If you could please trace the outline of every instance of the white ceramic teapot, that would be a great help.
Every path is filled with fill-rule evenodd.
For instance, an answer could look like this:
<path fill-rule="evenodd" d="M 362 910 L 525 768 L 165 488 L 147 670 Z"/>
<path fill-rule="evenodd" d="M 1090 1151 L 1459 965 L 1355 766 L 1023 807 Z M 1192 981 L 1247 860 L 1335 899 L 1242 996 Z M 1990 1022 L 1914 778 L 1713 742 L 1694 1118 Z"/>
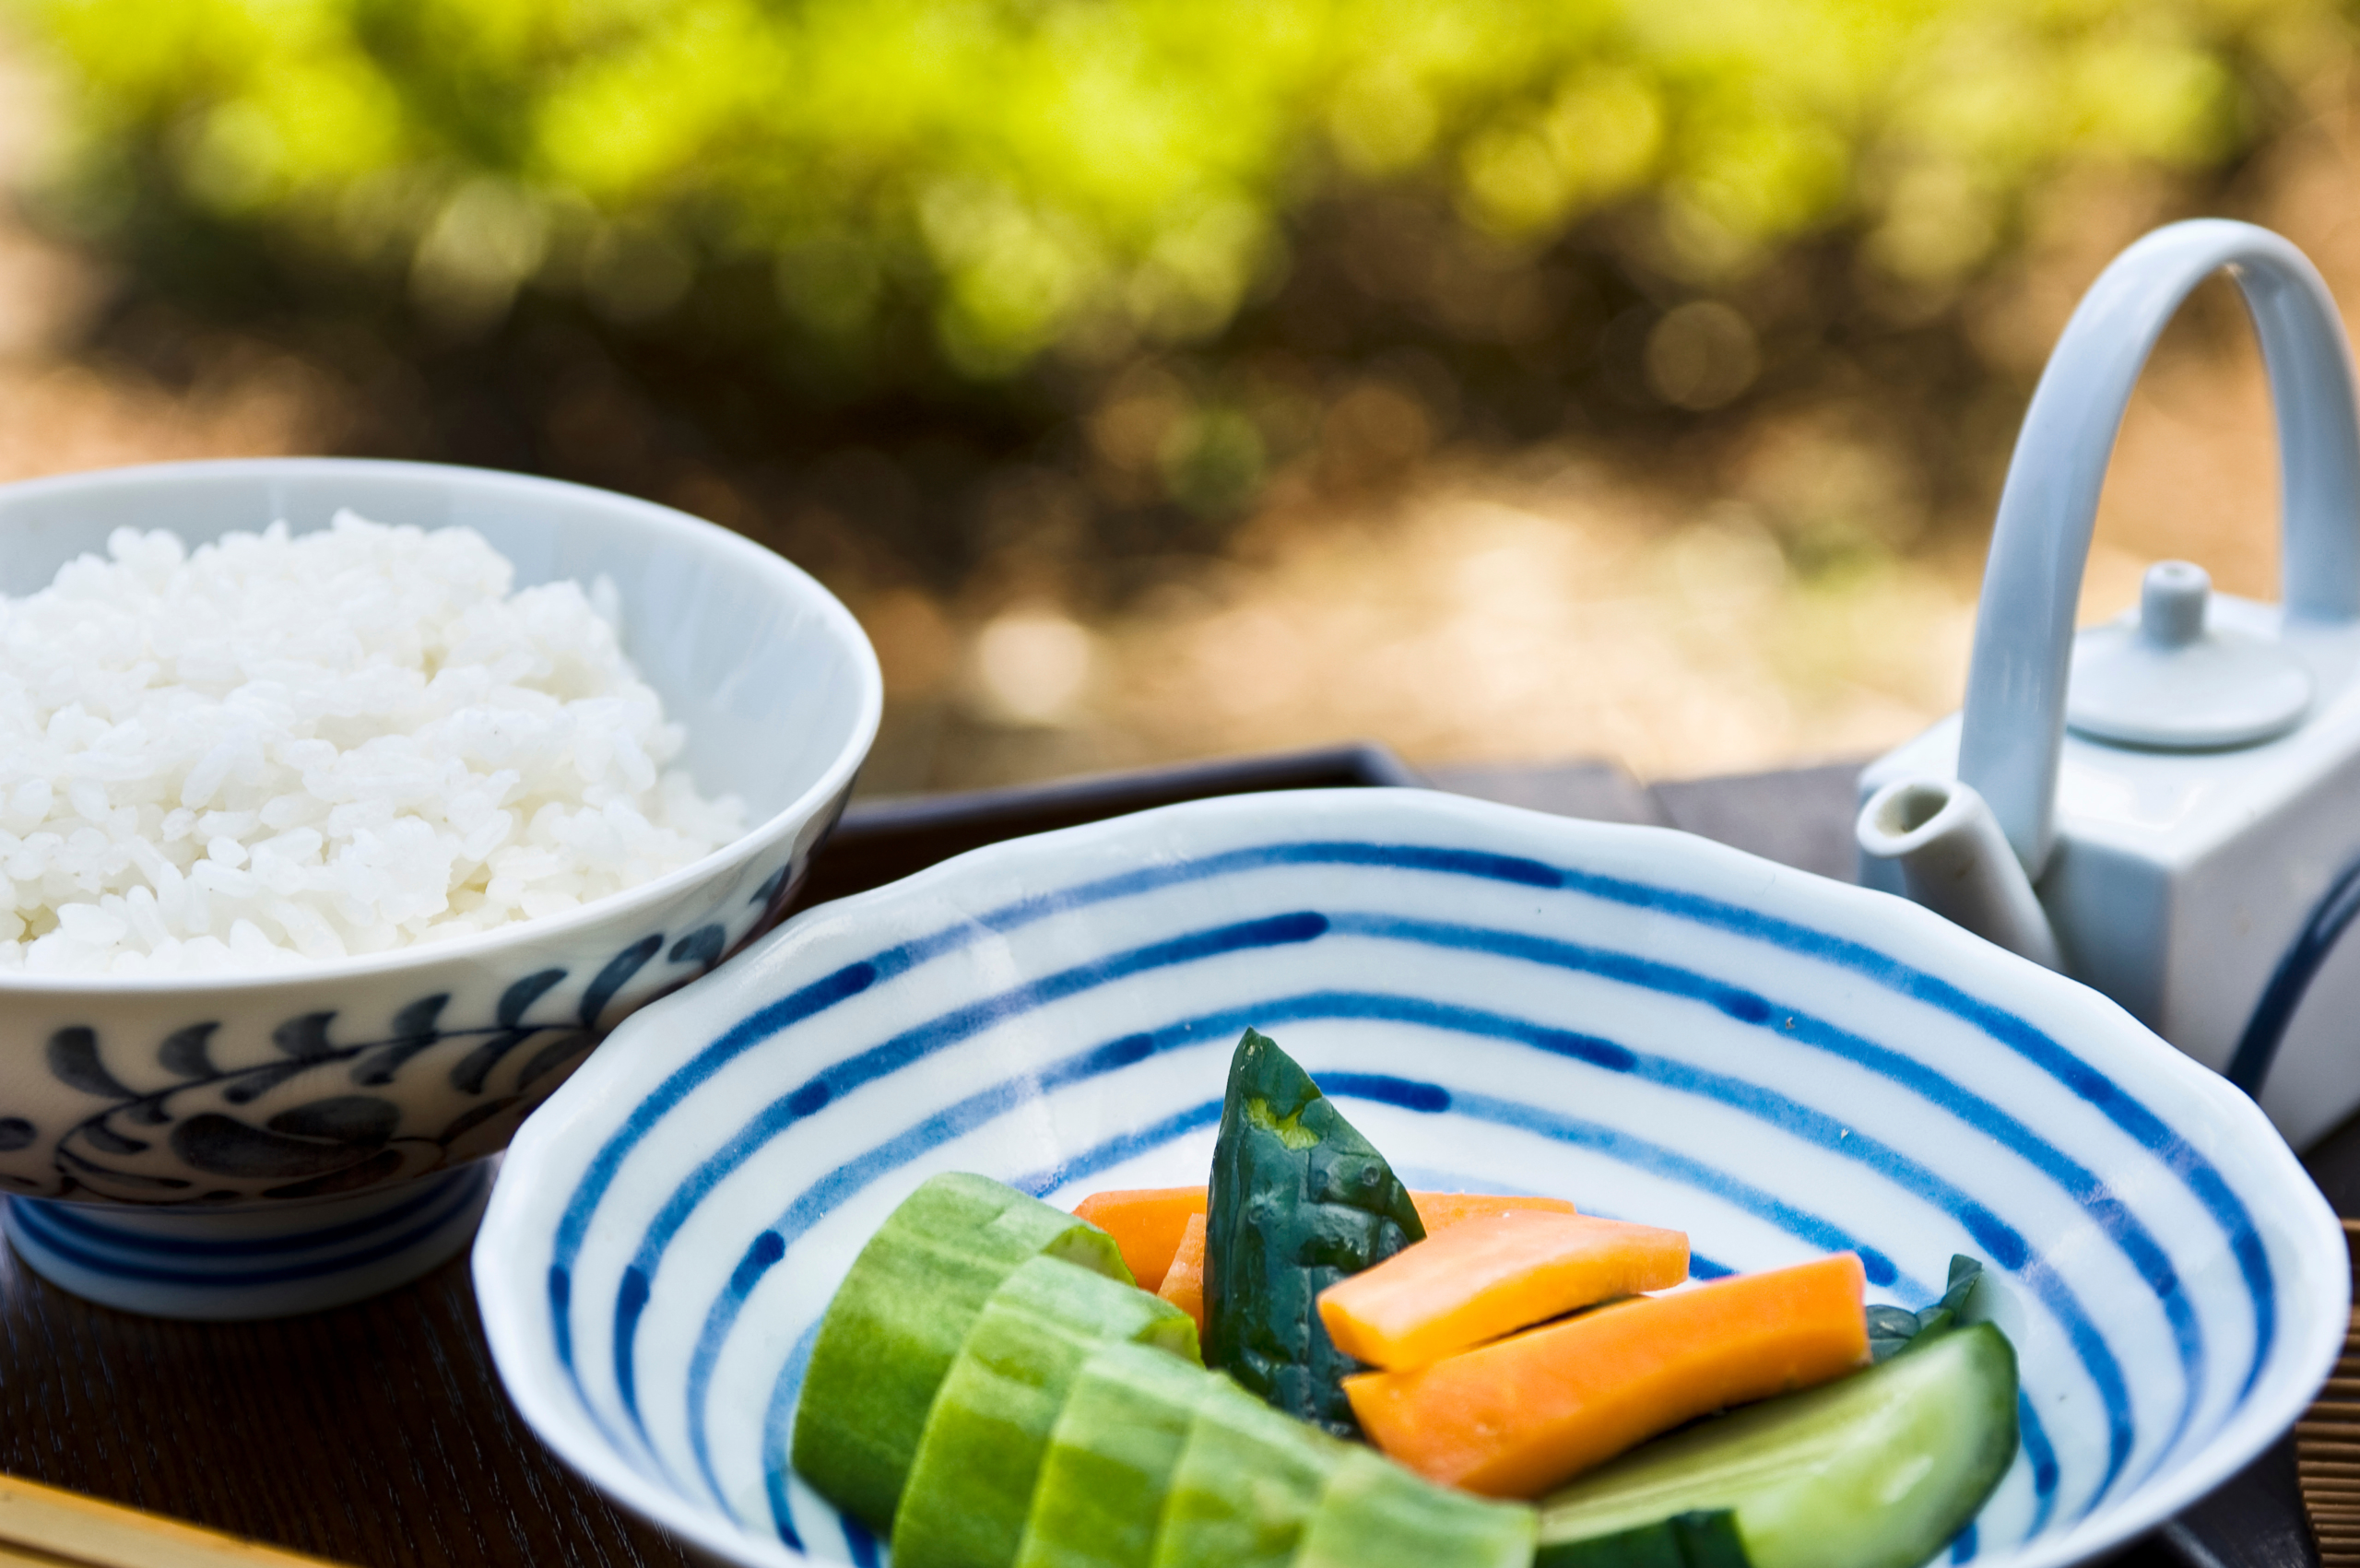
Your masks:
<path fill-rule="evenodd" d="M 1988 937 L 2096 986 L 2181 1049 L 2248 1088 L 2297 1149 L 2313 1142 L 2360 1106 L 2360 941 L 2338 943 L 2360 904 L 2360 446 L 2350 355 L 2335 306 L 2315 268 L 2284 239 L 2246 224 L 2204 219 L 2163 228 L 2128 249 L 2096 281 L 2068 325 L 2031 403 L 2004 488 L 1982 591 L 1965 707 L 1865 770 L 1858 830 L 1863 882 L 1909 896 Z M 2072 623 L 2105 470 L 2134 383 L 2164 325 L 2194 285 L 2224 267 L 2241 289 L 2264 349 L 2281 446 L 2283 549 L 2282 605 L 2212 594 L 2204 572 L 2183 561 L 2151 567 L 2137 613 L 2075 636 Z"/>

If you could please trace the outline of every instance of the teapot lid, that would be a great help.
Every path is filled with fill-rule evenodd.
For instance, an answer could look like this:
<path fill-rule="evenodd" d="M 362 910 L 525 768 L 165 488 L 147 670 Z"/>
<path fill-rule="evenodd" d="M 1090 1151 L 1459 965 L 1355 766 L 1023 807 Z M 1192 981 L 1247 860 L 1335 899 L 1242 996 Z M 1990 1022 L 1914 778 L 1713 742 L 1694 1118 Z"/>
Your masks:
<path fill-rule="evenodd" d="M 2157 562 L 2145 573 L 2138 619 L 2090 629 L 2075 637 L 2065 719 L 2071 730 L 2099 741 L 2173 750 L 2236 748 L 2274 737 L 2295 726 L 2310 704 L 2314 684 L 2307 669 L 2276 643 L 2206 624 L 2211 588 L 2209 574 L 2191 562 Z"/>

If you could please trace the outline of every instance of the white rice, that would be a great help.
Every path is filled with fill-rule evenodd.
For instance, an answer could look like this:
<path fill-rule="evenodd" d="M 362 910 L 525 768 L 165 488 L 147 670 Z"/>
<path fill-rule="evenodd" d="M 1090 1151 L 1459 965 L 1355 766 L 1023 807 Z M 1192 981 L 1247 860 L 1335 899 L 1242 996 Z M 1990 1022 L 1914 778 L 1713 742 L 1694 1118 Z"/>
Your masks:
<path fill-rule="evenodd" d="M 283 523 L 188 550 L 175 534 L 123 529 L 30 597 L 0 600 L 0 971 L 41 974 L 182 974 L 269 970 L 449 938 L 569 910 L 689 865 L 745 831 L 742 803 L 704 798 L 673 761 L 684 738 L 620 649 L 614 584 L 559 583 L 511 593 L 513 567 L 473 530 L 382 526 L 345 513 L 326 530 L 291 538 Z"/>

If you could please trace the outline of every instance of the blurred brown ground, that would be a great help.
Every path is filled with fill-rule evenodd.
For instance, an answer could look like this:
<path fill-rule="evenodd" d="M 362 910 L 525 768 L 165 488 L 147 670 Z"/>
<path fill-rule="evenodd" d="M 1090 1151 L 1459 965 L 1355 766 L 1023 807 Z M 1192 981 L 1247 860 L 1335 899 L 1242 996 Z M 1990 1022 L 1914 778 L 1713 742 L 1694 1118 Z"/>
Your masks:
<path fill-rule="evenodd" d="M 1552 443 L 1508 453 L 1432 446 L 1413 407 L 1328 409 L 1424 454 L 1398 483 L 1349 497 L 1284 472 L 1220 556 L 1175 558 L 1157 587 L 1106 618 L 1078 619 L 1049 586 L 997 582 L 950 602 L 914 590 L 835 581 L 877 643 L 889 677 L 890 715 L 862 787 L 872 794 L 940 789 L 1353 738 L 1378 739 L 1420 764 L 1612 758 L 1646 779 L 1742 771 L 1879 751 L 1954 707 L 1960 696 L 1988 522 L 1988 494 L 1975 516 L 1913 518 L 1902 547 L 1863 549 L 1808 576 L 1794 569 L 1764 517 L 1799 506 L 1854 514 L 1925 510 L 1904 461 L 1857 430 L 1840 406 L 1762 409 L 1740 442 L 1694 471 L 1642 472 L 1615 451 Z M 348 416 L 335 381 L 296 359 L 231 336 L 206 343 L 196 376 L 179 386 L 74 347 L 107 282 L 84 261 L 43 242 L 0 210 L 0 481 L 138 461 L 335 450 Z M 2169 333 L 2134 402 L 2114 460 L 2083 601 L 2086 619 L 2127 606 L 2147 561 L 2174 555 L 2201 562 L 2227 592 L 2276 596 L 2275 459 L 2260 361 L 2233 294 L 2216 281 Z M 2170 191 L 2129 173 L 2092 173 L 2047 195 L 2028 247 L 1977 308 L 1978 342 L 1991 361 L 2035 374 L 2079 294 L 2120 245 L 2180 211 Z M 2247 165 L 2219 210 L 2280 229 L 2319 263 L 2349 314 L 2360 302 L 2360 129 L 2341 71 L 2317 84 L 2311 116 Z M 0 189 L 39 170 L 56 116 L 50 92 L 0 37 Z"/>

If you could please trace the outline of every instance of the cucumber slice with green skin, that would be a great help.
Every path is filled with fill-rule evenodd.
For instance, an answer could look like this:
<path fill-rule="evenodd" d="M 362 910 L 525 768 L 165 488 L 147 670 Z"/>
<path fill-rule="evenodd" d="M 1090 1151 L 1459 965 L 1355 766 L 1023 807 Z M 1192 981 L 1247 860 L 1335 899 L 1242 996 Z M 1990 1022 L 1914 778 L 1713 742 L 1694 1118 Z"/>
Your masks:
<path fill-rule="evenodd" d="M 1538 1518 L 1530 1505 L 1484 1500 L 1434 1485 L 1369 1450 L 1356 1448 L 1348 1453 L 1331 1478 L 1304 1534 L 1292 1568 L 1530 1568 Z"/>
<path fill-rule="evenodd" d="M 1219 1376 L 1145 1346 L 1120 1343 L 1098 1346 L 1075 1377 L 1043 1460 L 1015 1568 L 1150 1568 L 1162 1508 L 1198 1408 L 1221 1383 Z"/>
<path fill-rule="evenodd" d="M 1682 1542 L 1668 1520 L 1564 1543 L 1539 1545 L 1534 1559 L 1534 1568 L 1689 1568 Z"/>
<path fill-rule="evenodd" d="M 1073 1382 L 1092 1353 L 1105 1342 L 1131 1340 L 1152 1347 L 1190 1366 L 1197 1360 L 1196 1326 L 1184 1312 L 1159 1298 L 1055 1258 L 1034 1258 L 1015 1269 L 985 1304 L 937 1394 L 903 1495 L 891 1539 L 896 1568 L 1012 1568 L 1021 1546 L 1043 1459 Z"/>
<path fill-rule="evenodd" d="M 1685 1514 L 1666 1523 L 1680 1546 L 1685 1568 L 1752 1568 L 1732 1511 L 1723 1511 Z"/>
<path fill-rule="evenodd" d="M 889 1532 L 934 1397 L 985 1302 L 1020 1264 L 1039 1255 L 1059 1257 L 1127 1285 L 1131 1278 L 1111 1236 L 1075 1217 L 998 1182 L 963 1173 L 930 1177 L 894 1210 L 860 1253 L 824 1316 L 804 1382 L 794 1433 L 793 1467 L 823 1496 L 880 1534 Z"/>
<path fill-rule="evenodd" d="M 1233 1054 L 1213 1158 L 1209 1192 L 1205 1277 L 1207 1361 L 1279 1409 L 1348 1438 L 1360 1431 L 1340 1383 L 1361 1365 L 1336 1349 L 1315 1305 L 1318 1291 L 1397 1253 L 1425 1234 L 1413 1201 L 1380 1154 L 1323 1096 L 1312 1079 L 1269 1039 L 1249 1028 Z"/>
<path fill-rule="evenodd" d="M 1684 1514 L 1658 1523 L 1569 1543 L 1540 1548 L 1535 1568 L 1550 1568 L 1561 1562 L 1580 1564 L 1580 1568 L 1749 1568 L 1749 1562 L 1731 1512 L 1724 1511 Z"/>
<path fill-rule="evenodd" d="M 1541 1545 L 1534 1558 L 1535 1568 L 1689 1568 L 1681 1543 L 1667 1521 L 1553 1546 Z"/>
<path fill-rule="evenodd" d="M 1329 1478 L 1352 1448 L 1337 1438 L 1275 1410 L 1223 1378 L 1199 1408 L 1165 1499 L 1150 1568 L 1289 1568 Z"/>
<path fill-rule="evenodd" d="M 1927 1336 L 1887 1362 L 1818 1388 L 1757 1404 L 1647 1445 L 1575 1482 L 1543 1503 L 1537 1568 L 1604 1568 L 1628 1560 L 1605 1555 L 1610 1539 L 1693 1512 L 1731 1510 L 1750 1568 L 1918 1568 L 1972 1520 L 2005 1472 L 2017 1449 L 2015 1357 L 2007 1338 L 1989 1324 Z"/>

